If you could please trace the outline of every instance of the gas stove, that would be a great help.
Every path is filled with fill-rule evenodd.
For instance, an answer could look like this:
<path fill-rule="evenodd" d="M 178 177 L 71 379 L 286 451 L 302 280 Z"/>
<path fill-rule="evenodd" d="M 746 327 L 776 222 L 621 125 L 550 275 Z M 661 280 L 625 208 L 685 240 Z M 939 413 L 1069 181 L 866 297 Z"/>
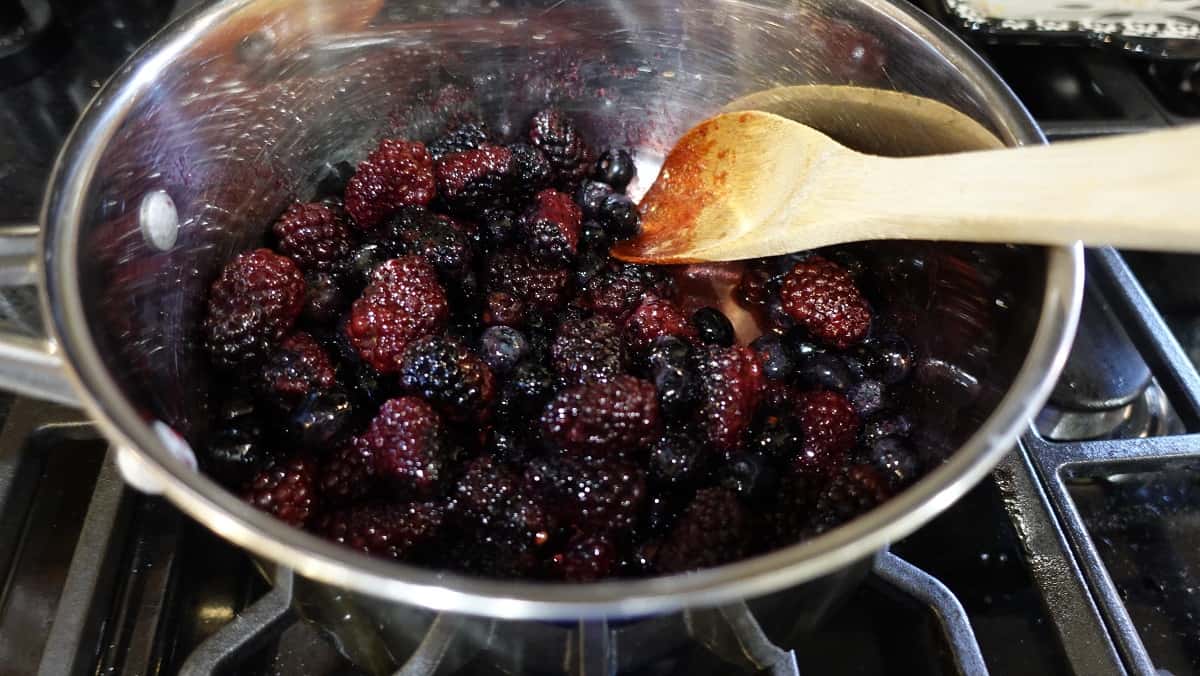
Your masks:
<path fill-rule="evenodd" d="M 821 622 L 790 637 L 767 636 L 744 603 L 687 614 L 685 646 L 638 668 L 638 674 L 1184 674 L 1200 670 L 1200 439 L 1188 433 L 1200 430 L 1200 291 L 1190 257 L 1089 250 L 1088 281 L 1081 326 L 1070 361 L 1047 407 L 991 477 L 935 520 L 872 561 L 869 579 L 837 607 L 817 609 Z M 0 674 L 497 674 L 521 671 L 520 665 L 495 659 L 484 640 L 463 651 L 456 617 L 438 617 L 416 646 L 402 655 L 372 639 L 370 627 L 329 636 L 305 618 L 353 627 L 362 622 L 330 591 L 320 608 L 303 602 L 289 570 L 260 570 L 248 555 L 192 522 L 163 500 L 124 488 L 106 443 L 77 411 L 5 395 L 0 405 Z M 102 82 L 140 43 L 193 2 L 23 0 L 23 11 L 0 9 L 0 184 L 0 223 L 33 222 L 53 157 L 78 113 Z M 1200 121 L 1200 67 L 1197 62 L 1145 60 L 1116 51 L 1057 44 L 991 44 L 986 35 L 968 34 L 1038 119 L 1051 141 L 1126 132 Z M 584 622 L 564 629 L 564 674 L 616 674 L 624 651 L 619 627 Z M 30 327 L 36 316 L 18 293 L 0 301 L 0 315 Z M 940 13 L 940 1 L 922 6 Z"/>

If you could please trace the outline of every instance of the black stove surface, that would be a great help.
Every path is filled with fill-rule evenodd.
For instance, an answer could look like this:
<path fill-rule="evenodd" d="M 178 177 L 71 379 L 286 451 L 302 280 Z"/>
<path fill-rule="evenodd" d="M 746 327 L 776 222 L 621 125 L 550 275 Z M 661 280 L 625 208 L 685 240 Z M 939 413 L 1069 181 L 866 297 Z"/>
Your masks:
<path fill-rule="evenodd" d="M 1062 389 L 1026 440 L 986 482 L 921 530 L 893 547 L 892 552 L 943 583 L 962 605 L 987 669 L 994 674 L 1145 673 L 1148 664 L 1176 675 L 1200 672 L 1200 521 L 1200 464 L 1189 461 L 1199 444 L 1180 434 L 1200 424 L 1200 390 L 1155 308 L 1161 311 L 1193 359 L 1200 357 L 1200 295 L 1193 258 L 1152 254 L 1129 255 L 1128 262 L 1152 297 L 1143 298 L 1120 255 L 1105 251 L 1089 253 L 1089 307 L 1082 331 L 1098 332 L 1081 345 L 1067 376 L 1083 386 Z M 107 447 L 76 412 L 17 399 L 0 438 L 0 674 L 358 674 L 327 635 L 292 616 L 269 583 L 246 554 L 189 520 L 167 502 L 123 489 Z M 0 81 L 0 222 L 34 221 L 54 156 L 82 107 L 121 61 L 189 2 L 53 0 L 53 21 L 20 66 L 33 75 L 17 83 Z M 1139 61 L 1115 52 L 1075 48 L 978 45 L 1055 140 L 1146 129 L 1200 119 L 1197 64 Z M 814 631 L 785 644 L 801 674 L 934 674 L 966 670 L 949 608 L 930 601 L 920 577 L 891 577 L 880 563 L 874 575 Z M 647 669 L 652 674 L 759 673 L 780 665 L 715 659 L 710 651 L 696 647 Z M 1123 378 L 1097 378 L 1096 355 L 1108 355 Z M 504 673 L 481 658 L 456 673 Z M 1080 413 L 1106 407 L 1103 421 Z"/>

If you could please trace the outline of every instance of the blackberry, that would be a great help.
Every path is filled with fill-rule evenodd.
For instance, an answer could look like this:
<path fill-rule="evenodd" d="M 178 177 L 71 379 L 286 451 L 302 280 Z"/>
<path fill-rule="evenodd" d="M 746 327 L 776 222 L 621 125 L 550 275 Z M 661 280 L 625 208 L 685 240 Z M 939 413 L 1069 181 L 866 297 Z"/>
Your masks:
<path fill-rule="evenodd" d="M 303 526 L 317 510 L 316 482 L 317 466 L 312 458 L 302 455 L 276 462 L 258 473 L 245 489 L 244 496 L 248 503 L 293 526 Z"/>
<path fill-rule="evenodd" d="M 669 281 L 662 271 L 650 270 L 645 266 L 621 263 L 616 263 L 593 278 L 578 300 L 581 306 L 598 314 L 617 319 L 626 317 L 648 293 L 664 298 L 671 298 L 674 294 Z"/>
<path fill-rule="evenodd" d="M 886 407 L 888 403 L 888 394 L 883 384 L 876 380 L 867 379 L 852 385 L 846 392 L 846 396 L 860 417 L 865 417 L 878 412 Z"/>
<path fill-rule="evenodd" d="M 298 268 L 290 259 L 264 248 L 240 254 L 226 266 L 211 287 L 204 325 L 206 347 L 213 363 L 221 369 L 230 369 L 260 361 L 266 357 L 271 347 L 284 337 L 303 309 L 306 293 L 304 278 Z"/>
<path fill-rule="evenodd" d="M 712 307 L 704 307 L 695 311 L 691 318 L 692 324 L 695 328 L 697 336 L 702 343 L 724 347 L 728 347 L 732 345 L 735 337 L 732 322 L 719 310 Z"/>
<path fill-rule="evenodd" d="M 550 184 L 553 179 L 554 169 L 546 156 L 537 148 L 524 144 L 514 144 L 507 147 L 513 156 L 509 174 L 507 178 L 514 194 L 523 199 L 535 194 Z"/>
<path fill-rule="evenodd" d="M 484 307 L 480 318 L 483 325 L 491 327 L 498 326 L 520 326 L 524 324 L 526 319 L 526 309 L 524 301 L 515 295 L 504 292 L 496 291 L 487 294 L 484 300 Z"/>
<path fill-rule="evenodd" d="M 431 542 L 442 526 L 443 520 L 443 509 L 439 504 L 432 502 L 415 502 L 404 504 L 370 505 L 358 506 L 324 515 L 317 523 L 316 530 L 326 538 L 356 550 L 397 560 L 409 559 L 422 546 Z"/>
<path fill-rule="evenodd" d="M 656 564 L 659 570 L 666 573 L 675 573 L 721 565 L 741 558 L 747 550 L 749 517 L 744 507 L 733 492 L 722 488 L 708 488 L 698 492 L 658 552 Z"/>
<path fill-rule="evenodd" d="M 491 143 L 491 136 L 487 126 L 481 122 L 467 122 L 458 125 L 451 129 L 428 145 L 427 149 L 431 158 L 436 162 L 448 155 L 476 149 Z"/>
<path fill-rule="evenodd" d="M 615 191 L 623 191 L 636 175 L 636 167 L 629 152 L 623 149 L 609 149 L 602 153 L 596 162 L 593 174 L 598 180 L 611 185 Z"/>
<path fill-rule="evenodd" d="M 564 321 L 558 328 L 551 349 L 551 359 L 556 371 L 566 384 L 575 385 L 608 381 L 624 372 L 625 358 L 623 342 L 617 327 L 611 322 L 599 316 L 586 319 Z"/>
<path fill-rule="evenodd" d="M 449 312 L 446 297 L 438 281 L 435 270 L 422 258 L 412 255 L 386 261 L 374 270 L 371 283 L 360 298 L 354 302 L 346 333 L 365 361 L 384 374 L 399 370 L 404 350 L 410 342 L 425 335 L 433 334 L 445 327 Z"/>
<path fill-rule="evenodd" d="M 797 414 L 804 432 L 804 442 L 801 452 L 796 457 L 795 466 L 799 471 L 833 475 L 841 466 L 856 441 L 859 424 L 858 418 L 851 403 L 842 395 L 829 391 L 811 391 L 803 394 L 797 404 Z"/>
<path fill-rule="evenodd" d="M 551 108 L 538 111 L 531 120 L 528 136 L 532 145 L 544 153 L 554 172 L 554 181 L 560 185 L 569 185 L 575 183 L 586 174 L 591 157 L 591 150 L 585 143 L 571 119 L 564 112 Z"/>
<path fill-rule="evenodd" d="M 709 347 L 697 355 L 697 366 L 703 389 L 701 412 L 702 425 L 711 444 L 720 451 L 733 451 L 740 445 L 743 437 L 747 432 L 762 397 L 764 379 L 757 355 L 747 347 Z"/>
<path fill-rule="evenodd" d="M 850 274 L 838 265 L 819 256 L 812 256 L 795 265 L 784 279 L 780 293 L 783 307 L 790 316 L 805 327 L 812 335 L 831 347 L 844 349 L 864 339 L 871 325 L 871 311 Z"/>
<path fill-rule="evenodd" d="M 490 434 L 485 446 L 485 453 L 491 456 L 494 461 L 515 466 L 524 466 L 534 455 L 538 445 L 531 439 L 529 434 L 522 431 L 494 428 Z"/>
<path fill-rule="evenodd" d="M 638 515 L 646 494 L 644 473 L 633 464 L 614 460 L 590 460 L 566 457 L 535 458 L 525 469 L 524 482 L 530 491 L 543 497 L 550 508 L 560 516 L 559 522 L 579 527 L 616 532 L 630 529 L 637 523 Z"/>
<path fill-rule="evenodd" d="M 567 543 L 563 552 L 554 556 L 553 561 L 559 575 L 563 580 L 574 582 L 589 582 L 609 577 L 615 569 L 617 562 L 617 548 L 611 537 L 601 534 L 580 532 L 573 536 Z"/>
<path fill-rule="evenodd" d="M 491 257 L 488 262 L 488 292 L 502 292 L 521 300 L 528 309 L 540 312 L 559 309 L 566 301 L 570 288 L 571 274 L 568 268 L 541 263 L 530 258 L 527 254 L 517 251 L 507 251 Z"/>
<path fill-rule="evenodd" d="M 617 454 L 648 446 L 654 438 L 657 429 L 659 413 L 656 393 L 652 384 L 624 374 L 606 382 L 577 386 L 561 391 L 546 407 L 542 415 L 541 422 L 544 437 L 566 451 L 581 454 Z"/>
<path fill-rule="evenodd" d="M 494 373 L 502 374 L 511 370 L 530 353 L 530 343 L 521 332 L 508 326 L 491 326 L 483 332 L 480 338 L 480 355 Z"/>
<path fill-rule="evenodd" d="M 860 439 L 863 444 L 870 446 L 880 439 L 889 436 L 906 437 L 911 434 L 913 427 L 911 420 L 903 415 L 886 412 L 880 412 L 866 420 L 860 432 Z"/>
<path fill-rule="evenodd" d="M 377 476 L 395 481 L 417 493 L 428 493 L 443 479 L 454 456 L 454 451 L 445 441 L 440 419 L 429 404 L 420 398 L 408 396 L 392 399 L 385 402 L 366 430 L 351 441 L 354 448 L 372 462 Z"/>
<path fill-rule="evenodd" d="M 439 194 L 453 212 L 464 214 L 476 213 L 488 207 L 511 207 L 511 188 L 508 178 L 512 168 L 513 156 L 509 149 L 499 146 L 487 146 L 445 156 L 435 164 Z"/>
<path fill-rule="evenodd" d="M 370 496 L 374 490 L 376 475 L 373 452 L 365 453 L 355 444 L 345 444 L 339 447 L 324 460 L 318 480 L 318 486 L 323 503 L 335 506 L 345 505 L 359 501 Z"/>
<path fill-rule="evenodd" d="M 479 526 L 497 531 L 496 535 L 515 535 L 528 545 L 543 545 L 555 527 L 555 521 L 534 494 L 526 490 L 520 476 L 486 456 L 472 460 L 456 483 L 452 494 L 454 510 Z"/>
<path fill-rule="evenodd" d="M 323 203 L 300 203 L 296 202 L 273 224 L 273 233 L 277 239 L 280 252 L 293 259 L 302 270 L 330 271 L 346 258 L 354 246 L 353 234 L 341 210 L 336 210 Z"/>
<path fill-rule="evenodd" d="M 574 259 L 578 250 L 580 236 L 581 216 L 579 209 L 565 194 L 548 189 L 538 193 L 533 203 L 520 219 L 520 227 L 524 237 L 526 247 L 532 255 L 541 260 L 551 263 L 567 263 Z"/>
<path fill-rule="evenodd" d="M 457 342 L 440 336 L 430 335 L 416 340 L 409 344 L 404 353 L 398 375 L 401 387 L 439 406 L 449 417 L 461 419 L 479 415 L 491 402 L 493 394 L 493 377 L 490 369 L 478 356 Z"/>
<path fill-rule="evenodd" d="M 868 454 L 870 461 L 878 471 L 882 473 L 893 488 L 900 488 L 914 482 L 920 470 L 920 460 L 914 450 L 904 439 L 894 436 L 884 436 L 874 441 L 869 447 Z"/>
<path fill-rule="evenodd" d="M 480 213 L 478 221 L 481 225 L 483 240 L 487 248 L 495 250 L 510 244 L 515 240 L 518 229 L 518 217 L 516 213 L 510 210 L 501 208 L 486 208 Z"/>
<path fill-rule="evenodd" d="M 659 485 L 676 487 L 690 485 L 698 481 L 704 474 L 709 463 L 710 454 L 701 441 L 683 429 L 678 430 L 668 430 L 656 440 L 649 454 L 649 479 Z"/>
<path fill-rule="evenodd" d="M 436 189 L 433 162 L 423 144 L 399 139 L 384 139 L 358 166 L 355 175 L 348 181 L 345 193 L 345 206 L 359 228 L 371 230 L 386 216 L 404 206 L 425 206 L 433 199 Z"/>
<path fill-rule="evenodd" d="M 555 379 L 553 373 L 546 366 L 530 361 L 519 364 L 508 376 L 497 396 L 496 413 L 501 419 L 513 421 L 523 421 L 539 416 L 543 408 L 555 393 Z"/>
<path fill-rule="evenodd" d="M 259 384 L 261 392 L 270 400 L 276 402 L 281 410 L 289 409 L 309 393 L 327 390 L 335 384 L 335 373 L 333 364 L 323 348 L 311 335 L 302 331 L 297 331 L 286 337 L 264 363 L 259 372 Z"/>
<path fill-rule="evenodd" d="M 460 284 L 472 273 L 473 253 L 470 241 L 462 226 L 448 217 L 414 208 L 406 208 L 384 221 L 378 230 L 391 241 L 397 254 L 414 254 L 422 257 L 436 269 L 440 278 L 447 288 L 455 288 L 454 284 Z"/>
<path fill-rule="evenodd" d="M 625 321 L 624 328 L 625 339 L 631 350 L 637 353 L 646 350 L 658 339 L 664 336 L 675 336 L 690 340 L 696 336 L 696 331 L 676 305 L 669 301 L 647 295 Z"/>
<path fill-rule="evenodd" d="M 852 465 L 837 474 L 817 499 L 813 509 L 813 518 L 811 527 L 814 534 L 820 534 L 846 522 L 884 502 L 891 494 L 886 479 L 871 465 Z"/>

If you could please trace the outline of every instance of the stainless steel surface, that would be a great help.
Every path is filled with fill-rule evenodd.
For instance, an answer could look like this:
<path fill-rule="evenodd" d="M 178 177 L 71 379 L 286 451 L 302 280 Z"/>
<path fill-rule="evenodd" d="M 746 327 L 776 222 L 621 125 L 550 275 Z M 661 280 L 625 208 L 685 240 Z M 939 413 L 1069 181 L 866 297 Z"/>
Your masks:
<path fill-rule="evenodd" d="M 579 112 L 591 132 L 636 146 L 645 176 L 680 131 L 738 95 L 774 86 L 819 83 L 891 88 L 937 99 L 975 118 L 1009 144 L 1041 142 L 1040 134 L 1020 105 L 982 62 L 945 31 L 912 9 L 878 0 L 774 2 L 643 2 L 613 7 L 561 1 L 518 11 L 499 6 L 433 8 L 390 2 L 368 26 L 375 4 L 231 0 L 185 16 L 147 46 L 103 89 L 73 133 L 56 166 L 44 206 L 43 299 L 52 338 L 47 344 L 8 342 L 6 385 L 59 396 L 53 377 L 60 349 L 79 398 L 108 438 L 145 461 L 146 478 L 189 514 L 236 543 L 309 577 L 392 602 L 505 618 L 621 617 L 751 598 L 821 576 L 868 556 L 940 512 L 989 471 L 1046 396 L 1076 325 L 1083 267 L 1079 248 L 1020 251 L 1017 270 L 1001 270 L 997 284 L 1021 289 L 993 353 L 979 398 L 966 412 L 971 434 L 948 440 L 958 451 L 918 484 L 872 513 L 817 539 L 758 558 L 691 575 L 585 585 L 502 583 L 447 575 L 366 558 L 288 527 L 256 511 L 176 459 L 148 422 L 147 413 L 162 419 L 197 446 L 204 441 L 204 363 L 193 337 L 206 286 L 224 260 L 256 239 L 287 200 L 312 190 L 314 167 L 329 160 L 356 159 L 381 133 L 428 135 L 463 101 L 475 101 L 492 117 L 519 125 L 529 111 L 549 99 Z M 150 251 L 138 231 L 137 206 L 148 190 L 164 189 L 178 207 L 182 226 L 172 251 Z M 236 48 L 265 25 L 274 34 L 273 50 Z M 886 130 L 862 130 L 879 143 Z M 38 374 L 39 381 L 18 380 L 22 372 Z"/>

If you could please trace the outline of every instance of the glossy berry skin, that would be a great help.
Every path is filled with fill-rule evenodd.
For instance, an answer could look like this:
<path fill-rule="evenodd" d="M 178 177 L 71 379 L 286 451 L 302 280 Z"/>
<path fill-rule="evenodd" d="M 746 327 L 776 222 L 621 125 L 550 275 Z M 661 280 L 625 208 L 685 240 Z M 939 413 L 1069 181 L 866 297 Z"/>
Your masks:
<path fill-rule="evenodd" d="M 802 449 L 804 438 L 802 426 L 795 418 L 772 416 L 767 418 L 753 436 L 748 447 L 750 452 L 762 455 L 774 462 L 783 463 L 790 461 Z"/>
<path fill-rule="evenodd" d="M 302 526 L 316 513 L 317 505 L 316 482 L 317 464 L 311 457 L 299 456 L 277 462 L 257 474 L 244 490 L 244 497 L 252 505 L 291 525 Z"/>
<path fill-rule="evenodd" d="M 323 323 L 332 323 L 338 318 L 352 300 L 347 291 L 346 273 L 310 272 L 305 274 L 306 298 L 301 319 L 308 322 Z"/>
<path fill-rule="evenodd" d="M 597 160 L 593 174 L 597 180 L 609 184 L 615 191 L 623 191 L 636 175 L 636 167 L 629 152 L 623 149 L 609 149 L 602 153 Z"/>
<path fill-rule="evenodd" d="M 864 339 L 871 325 L 872 314 L 869 307 L 850 274 L 838 265 L 819 256 L 812 256 L 797 263 L 784 278 L 780 292 L 784 310 L 815 337 L 830 347 L 844 349 Z"/>
<path fill-rule="evenodd" d="M 696 331 L 679 308 L 673 302 L 647 295 L 624 322 L 624 332 L 626 343 L 635 354 L 648 350 L 656 340 L 665 336 L 674 336 L 687 340 L 695 339 Z"/>
<path fill-rule="evenodd" d="M 818 498 L 812 510 L 812 534 L 819 534 L 848 521 L 880 504 L 890 497 L 892 493 L 886 480 L 874 466 L 862 464 L 852 465 L 837 473 Z"/>
<path fill-rule="evenodd" d="M 410 559 L 421 546 L 431 542 L 441 527 L 444 519 L 443 510 L 439 504 L 431 502 L 415 502 L 402 504 L 362 505 L 334 512 L 321 517 L 316 526 L 316 530 L 328 539 L 356 550 L 396 560 Z"/>
<path fill-rule="evenodd" d="M 428 151 L 430 156 L 435 162 L 449 155 L 479 148 L 491 144 L 491 135 L 486 125 L 480 122 L 466 122 L 450 129 L 428 145 Z"/>
<path fill-rule="evenodd" d="M 293 259 L 302 270 L 329 271 L 336 267 L 348 256 L 354 245 L 353 233 L 342 212 L 322 203 L 297 203 L 288 208 L 272 227 L 280 252 Z"/>
<path fill-rule="evenodd" d="M 902 438 L 906 437 L 912 432 L 913 424 L 911 420 L 904 415 L 886 412 L 880 412 L 865 421 L 860 432 L 860 439 L 864 445 L 870 446 L 883 437 L 894 436 Z"/>
<path fill-rule="evenodd" d="M 890 402 L 885 386 L 880 381 L 867 379 L 852 385 L 846 392 L 846 396 L 860 417 L 866 417 L 874 414 L 884 409 Z"/>
<path fill-rule="evenodd" d="M 399 370 L 405 349 L 410 342 L 420 337 L 438 332 L 445 326 L 448 318 L 448 303 L 435 271 L 422 257 L 412 255 L 386 261 L 372 272 L 372 280 L 360 298 L 353 303 L 346 332 L 351 342 L 365 361 L 381 373 L 391 373 Z"/>
<path fill-rule="evenodd" d="M 300 447 L 319 451 L 325 448 L 347 429 L 354 414 L 354 407 L 348 395 L 338 389 L 331 391 L 313 391 L 300 400 L 289 414 L 285 429 L 288 437 L 296 442 Z"/>
<path fill-rule="evenodd" d="M 424 206 L 432 200 L 436 191 L 433 161 L 423 144 L 399 139 L 384 139 L 359 165 L 354 176 L 348 181 L 345 194 L 345 206 L 357 225 L 365 230 L 373 229 L 383 218 L 404 206 Z"/>
<path fill-rule="evenodd" d="M 520 364 L 506 377 L 497 397 L 496 408 L 496 416 L 504 421 L 524 422 L 541 415 L 543 408 L 555 393 L 556 376 L 549 368 L 541 364 L 528 361 Z"/>
<path fill-rule="evenodd" d="M 293 405 L 300 399 L 311 392 L 323 391 L 332 388 L 335 382 L 335 373 L 333 364 L 325 350 L 310 334 L 298 330 L 286 337 L 264 363 L 259 373 L 261 390 L 267 398 L 272 399 L 285 409 Z"/>
<path fill-rule="evenodd" d="M 522 215 L 519 225 L 527 248 L 534 257 L 550 263 L 567 263 L 574 259 L 578 251 L 582 218 L 580 210 L 568 196 L 555 190 L 547 189 L 538 193 L 529 209 Z"/>
<path fill-rule="evenodd" d="M 564 525 L 603 531 L 620 532 L 634 527 L 646 496 L 644 473 L 632 463 L 620 460 L 565 457 L 537 458 L 525 467 L 524 481 L 530 492 L 542 496 L 560 517 Z"/>
<path fill-rule="evenodd" d="M 329 507 L 345 506 L 371 497 L 377 487 L 376 475 L 373 452 L 366 452 L 361 448 L 351 443 L 346 443 L 327 453 L 323 460 L 318 481 L 318 487 L 324 506 Z"/>
<path fill-rule="evenodd" d="M 443 478 L 454 453 L 446 445 L 440 419 L 432 407 L 419 397 L 405 396 L 386 401 L 366 430 L 351 442 L 354 448 L 372 462 L 377 476 L 395 481 L 399 486 L 421 494 L 430 492 Z"/>
<path fill-rule="evenodd" d="M 477 533 L 506 549 L 522 551 L 545 544 L 556 525 L 555 519 L 545 508 L 539 496 L 527 489 L 520 475 L 485 455 L 468 463 L 452 490 L 452 510 L 465 522 L 478 529 Z"/>
<path fill-rule="evenodd" d="M 920 460 L 910 444 L 900 437 L 892 436 L 884 436 L 873 442 L 868 449 L 868 456 L 871 463 L 887 480 L 893 488 L 900 488 L 913 482 L 918 476 L 920 469 Z"/>
<path fill-rule="evenodd" d="M 617 563 L 617 547 L 611 538 L 602 534 L 577 533 L 568 542 L 564 551 L 553 558 L 554 565 L 563 580 L 571 582 L 590 582 L 608 577 L 612 574 Z"/>
<path fill-rule="evenodd" d="M 795 374 L 795 379 L 798 386 L 807 389 L 824 389 L 843 393 L 853 384 L 854 380 L 843 359 L 836 355 L 822 352 L 815 352 L 799 358 Z"/>
<path fill-rule="evenodd" d="M 654 483 L 665 486 L 683 486 L 691 484 L 700 479 L 710 463 L 712 455 L 694 435 L 682 430 L 668 430 L 655 442 L 650 451 L 648 478 Z"/>
<path fill-rule="evenodd" d="M 420 396 L 439 407 L 448 418 L 465 419 L 479 416 L 491 404 L 494 388 L 494 380 L 490 368 L 474 353 L 452 339 L 433 335 L 420 338 L 409 344 L 404 353 L 398 375 L 399 384 L 406 391 Z"/>
<path fill-rule="evenodd" d="M 804 442 L 801 452 L 795 457 L 794 466 L 798 471 L 828 475 L 834 474 L 844 463 L 844 459 L 856 443 L 859 426 L 858 416 L 850 402 L 843 395 L 830 391 L 818 390 L 804 393 L 797 403 L 797 415 L 804 433 Z"/>
<path fill-rule="evenodd" d="M 732 345 L 735 337 L 734 330 L 731 322 L 721 311 L 711 307 L 704 307 L 696 311 L 691 318 L 691 322 L 695 329 L 699 340 L 704 344 L 728 347 Z"/>
<path fill-rule="evenodd" d="M 509 372 L 529 354 L 531 348 L 528 339 L 518 330 L 509 326 L 491 326 L 483 331 L 480 338 L 479 351 L 480 356 L 497 375 Z"/>
<path fill-rule="evenodd" d="M 667 335 L 655 339 L 648 348 L 643 359 L 646 368 L 652 371 L 660 367 L 669 366 L 684 368 L 690 366 L 690 360 L 693 352 L 690 344 L 676 335 Z"/>
<path fill-rule="evenodd" d="M 377 237 L 387 242 L 396 255 L 411 254 L 421 256 L 433 266 L 446 286 L 462 283 L 471 272 L 474 258 L 470 240 L 462 225 L 447 216 L 433 213 L 414 207 L 406 207 L 384 220 L 375 233 Z"/>
<path fill-rule="evenodd" d="M 769 333 L 756 338 L 749 346 L 756 352 L 763 367 L 764 376 L 769 380 L 780 381 L 789 381 L 795 370 L 795 360 L 781 337 L 775 334 Z"/>
<path fill-rule="evenodd" d="M 733 492 L 722 488 L 708 488 L 698 492 L 660 549 L 656 561 L 658 569 L 665 573 L 674 573 L 715 566 L 736 560 L 744 555 L 749 541 L 749 514 Z"/>
<path fill-rule="evenodd" d="M 508 176 L 511 170 L 513 157 L 509 149 L 499 146 L 487 146 L 445 156 L 436 163 L 438 193 L 454 212 L 465 214 L 476 212 L 489 207 L 511 207 Z"/>
<path fill-rule="evenodd" d="M 761 398 L 765 380 L 756 354 L 748 347 L 709 347 L 697 354 L 696 367 L 700 376 L 702 387 L 701 421 L 709 442 L 717 449 L 723 451 L 733 451 L 738 448 L 749 429 Z"/>
<path fill-rule="evenodd" d="M 528 137 L 531 144 L 543 152 L 549 161 L 554 173 L 554 181 L 560 185 L 570 185 L 579 181 L 587 172 L 591 158 L 591 152 L 572 120 L 563 111 L 553 108 L 548 108 L 535 113 L 530 122 Z"/>
<path fill-rule="evenodd" d="M 659 419 L 658 404 L 655 389 L 651 383 L 629 376 L 619 376 L 610 381 L 578 386 L 561 391 L 545 408 L 541 421 L 544 438 L 566 452 L 584 455 L 615 455 L 648 446 L 656 436 Z"/>
<path fill-rule="evenodd" d="M 652 371 L 653 383 L 658 394 L 660 411 L 668 420 L 684 420 L 696 409 L 701 395 L 700 380 L 695 370 L 689 366 L 664 365 L 655 367 Z"/>
<path fill-rule="evenodd" d="M 873 377 L 886 385 L 893 385 L 906 379 L 911 373 L 914 360 L 911 348 L 903 338 L 892 335 L 860 345 L 855 354 L 863 364 L 866 371 Z"/>
<path fill-rule="evenodd" d="M 565 267 L 537 261 L 528 254 L 518 250 L 506 250 L 489 258 L 487 262 L 487 290 L 492 293 L 503 293 L 520 302 L 528 311 L 541 312 L 558 310 L 566 302 L 571 283 L 571 271 Z"/>
<path fill-rule="evenodd" d="M 575 201 L 580 206 L 583 216 L 588 219 L 599 219 L 606 199 L 614 193 L 611 186 L 603 182 L 583 180 L 575 194 Z"/>
<path fill-rule="evenodd" d="M 551 349 L 551 361 L 556 371 L 566 384 L 576 385 L 609 381 L 623 372 L 626 359 L 624 344 L 620 333 L 615 324 L 601 317 L 564 321 L 557 330 Z"/>
<path fill-rule="evenodd" d="M 241 254 L 228 264 L 210 288 L 207 312 L 204 322 L 205 344 L 213 364 L 222 369 L 233 369 L 240 366 L 261 361 L 287 333 L 303 309 L 306 298 L 305 282 L 300 270 L 292 260 L 266 249 L 258 249 Z"/>
<path fill-rule="evenodd" d="M 619 240 L 636 236 L 641 231 L 641 218 L 636 206 L 630 198 L 622 194 L 615 193 L 605 197 L 597 213 L 596 217 L 612 239 Z"/>
<path fill-rule="evenodd" d="M 746 503 L 751 505 L 768 503 L 776 495 L 779 479 L 779 475 L 772 463 L 766 456 L 757 454 L 740 454 L 727 467 L 721 485 L 737 494 Z"/>

